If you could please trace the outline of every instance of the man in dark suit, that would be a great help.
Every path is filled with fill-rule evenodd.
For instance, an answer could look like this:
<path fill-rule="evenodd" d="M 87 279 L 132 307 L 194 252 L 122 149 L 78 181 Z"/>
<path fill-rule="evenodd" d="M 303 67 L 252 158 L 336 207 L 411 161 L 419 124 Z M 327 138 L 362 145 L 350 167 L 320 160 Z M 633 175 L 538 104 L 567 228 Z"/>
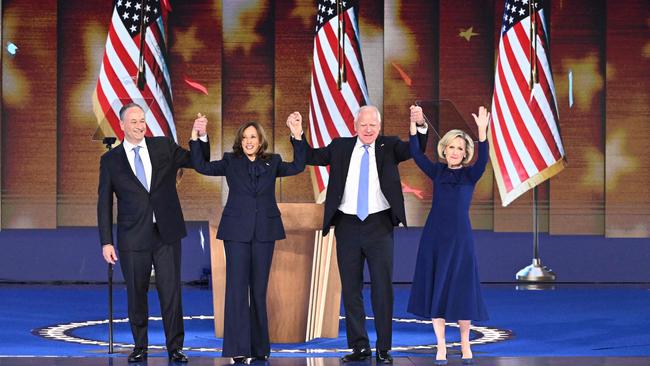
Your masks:
<path fill-rule="evenodd" d="M 308 149 L 306 164 L 311 165 L 330 166 L 330 172 L 325 203 L 323 235 L 328 234 L 330 226 L 334 225 L 337 244 L 337 257 L 342 286 L 342 294 L 346 318 L 346 331 L 348 346 L 354 351 L 342 358 L 343 362 L 365 360 L 372 356 L 365 324 L 365 314 L 362 294 L 364 261 L 368 262 L 371 281 L 371 299 L 377 333 L 376 356 L 377 363 L 393 363 L 391 354 L 393 298 L 392 278 L 393 260 L 393 227 L 400 223 L 407 225 L 398 164 L 411 158 L 408 144 L 395 136 L 380 136 L 381 115 L 375 106 L 362 106 L 356 115 L 354 125 L 357 137 L 335 138 L 328 146 L 317 149 Z M 426 147 L 427 131 L 422 119 L 418 119 L 420 146 Z M 421 113 L 421 107 L 411 106 L 412 120 L 414 113 Z"/>
<path fill-rule="evenodd" d="M 124 133 L 124 139 L 121 145 L 101 156 L 98 195 L 98 226 L 104 259 L 113 265 L 117 260 L 112 231 L 113 197 L 117 195 L 117 240 L 122 272 L 126 283 L 129 321 L 134 339 L 135 348 L 128 358 L 129 363 L 146 360 L 148 342 L 147 331 L 148 317 L 147 294 L 152 264 L 156 273 L 156 284 L 159 297 L 169 359 L 178 362 L 187 362 L 187 358 L 182 352 L 184 333 L 182 311 L 180 271 L 181 259 L 181 239 L 187 235 L 176 187 L 177 170 L 181 167 L 191 167 L 189 152 L 176 144 L 170 137 L 145 137 L 146 127 L 144 111 L 139 105 L 130 102 L 120 110 L 120 126 Z M 206 142 L 203 146 L 205 155 L 209 157 L 209 147 Z"/>

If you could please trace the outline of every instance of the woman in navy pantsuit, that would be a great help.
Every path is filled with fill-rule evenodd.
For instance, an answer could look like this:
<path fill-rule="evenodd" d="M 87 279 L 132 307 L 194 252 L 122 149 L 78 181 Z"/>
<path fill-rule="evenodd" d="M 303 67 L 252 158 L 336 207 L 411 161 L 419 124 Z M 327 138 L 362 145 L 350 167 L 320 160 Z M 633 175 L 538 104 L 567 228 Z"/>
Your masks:
<path fill-rule="evenodd" d="M 275 182 L 277 177 L 296 175 L 304 170 L 306 145 L 302 137 L 302 127 L 299 123 L 287 122 L 292 134 L 291 141 L 294 151 L 294 162 L 284 162 L 279 154 L 267 153 L 268 144 L 261 125 L 256 122 L 248 122 L 239 128 L 233 146 L 233 152 L 224 154 L 222 159 L 208 162 L 201 153 L 198 137 L 205 136 L 206 118 L 200 115 L 196 125 L 201 130 L 193 130 L 190 145 L 193 167 L 201 174 L 215 176 L 225 176 L 229 187 L 228 199 L 223 211 L 216 238 L 224 241 L 226 260 L 226 285 L 224 323 L 223 357 L 232 357 L 236 363 L 247 363 L 251 359 L 266 360 L 270 352 L 266 298 L 268 281 L 275 241 L 286 238 L 275 196 Z"/>
<path fill-rule="evenodd" d="M 477 161 L 472 165 L 467 164 L 473 159 L 474 143 L 467 133 L 460 130 L 452 130 L 443 136 L 438 145 L 438 155 L 445 163 L 433 163 L 420 151 L 415 133 L 415 123 L 423 118 L 420 107 L 412 107 L 410 149 L 416 164 L 433 180 L 434 190 L 432 206 L 423 231 L 417 256 L 415 272 L 407 311 L 432 320 L 437 342 L 436 366 L 446 364 L 445 321 L 458 321 L 460 329 L 461 347 L 463 364 L 472 363 L 472 354 L 469 341 L 470 320 L 486 320 L 488 316 L 481 292 L 469 214 L 469 210 L 475 185 L 483 174 L 488 159 L 487 132 L 489 114 L 484 107 L 480 107 L 478 115 L 473 115 L 477 125 L 479 137 Z"/>

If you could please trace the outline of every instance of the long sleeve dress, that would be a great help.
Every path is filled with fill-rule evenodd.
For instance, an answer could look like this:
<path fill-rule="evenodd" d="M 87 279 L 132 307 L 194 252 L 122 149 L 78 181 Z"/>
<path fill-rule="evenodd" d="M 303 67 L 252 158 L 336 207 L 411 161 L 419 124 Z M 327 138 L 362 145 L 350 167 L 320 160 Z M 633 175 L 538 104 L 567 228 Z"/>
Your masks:
<path fill-rule="evenodd" d="M 426 318 L 443 318 L 450 321 L 465 320 L 487 320 L 488 316 L 481 292 L 469 213 L 474 188 L 484 171 L 487 163 L 488 142 L 478 142 L 478 158 L 474 165 L 451 170 L 446 164 L 431 161 L 420 151 L 417 139 L 411 136 L 410 149 L 416 164 L 433 180 L 433 193 L 432 206 L 422 233 L 417 256 L 416 265 L 407 312 Z"/>

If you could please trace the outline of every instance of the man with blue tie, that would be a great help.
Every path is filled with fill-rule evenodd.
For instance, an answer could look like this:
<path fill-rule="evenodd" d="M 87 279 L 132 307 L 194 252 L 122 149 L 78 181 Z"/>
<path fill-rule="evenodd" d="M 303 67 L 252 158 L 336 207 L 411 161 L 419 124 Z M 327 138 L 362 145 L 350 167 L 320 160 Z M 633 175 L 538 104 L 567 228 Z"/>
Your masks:
<path fill-rule="evenodd" d="M 316 149 L 308 148 L 306 164 L 310 165 L 329 166 L 330 172 L 324 211 L 323 235 L 327 235 L 331 225 L 336 227 L 335 233 L 337 244 L 337 258 L 342 286 L 342 296 L 345 310 L 347 343 L 353 352 L 341 358 L 343 362 L 367 360 L 372 355 L 365 325 L 365 314 L 362 294 L 364 264 L 367 260 L 371 282 L 371 300 L 377 334 L 376 351 L 376 363 L 392 363 L 392 357 L 389 352 L 392 342 L 393 291 L 392 284 L 393 254 L 393 228 L 401 223 L 406 225 L 404 202 L 398 166 L 400 162 L 410 159 L 409 144 L 394 136 L 380 136 L 381 116 L 377 107 L 368 105 L 360 108 L 354 120 L 354 126 L 357 136 L 333 139 L 328 146 Z M 427 127 L 423 124 L 418 127 L 420 146 L 426 147 Z M 411 112 L 421 107 L 411 106 Z"/>
<path fill-rule="evenodd" d="M 182 353 L 184 334 L 182 310 L 180 269 L 181 261 L 181 239 L 187 234 L 176 187 L 177 170 L 181 167 L 191 167 L 189 151 L 178 146 L 170 137 L 145 137 L 147 127 L 144 110 L 138 104 L 130 103 L 123 106 L 119 113 L 120 126 L 124 133 L 124 139 L 121 145 L 101 156 L 97 211 L 98 223 L 103 257 L 108 263 L 115 264 L 118 259 L 114 245 L 112 227 L 114 194 L 117 198 L 117 239 L 121 268 L 126 284 L 129 321 L 135 344 L 134 350 L 128 357 L 129 362 L 146 361 L 148 342 L 147 330 L 148 316 L 147 294 L 152 264 L 156 273 L 156 285 L 159 297 L 169 359 L 176 362 L 187 362 L 187 357 Z M 201 144 L 204 156 L 209 157 L 209 145 L 205 142 Z"/>

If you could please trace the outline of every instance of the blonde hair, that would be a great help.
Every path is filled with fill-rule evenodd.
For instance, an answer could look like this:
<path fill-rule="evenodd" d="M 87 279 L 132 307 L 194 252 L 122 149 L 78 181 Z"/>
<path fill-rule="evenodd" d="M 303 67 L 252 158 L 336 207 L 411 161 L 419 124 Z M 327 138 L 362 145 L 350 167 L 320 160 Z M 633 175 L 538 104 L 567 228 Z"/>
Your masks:
<path fill-rule="evenodd" d="M 453 129 L 446 133 L 440 140 L 437 146 L 438 157 L 446 161 L 446 156 L 445 158 L 444 152 L 446 148 L 453 139 L 460 137 L 465 141 L 465 156 L 460 164 L 467 165 L 472 159 L 474 152 L 474 143 L 471 137 L 465 132 L 461 130 L 457 129 Z"/>

